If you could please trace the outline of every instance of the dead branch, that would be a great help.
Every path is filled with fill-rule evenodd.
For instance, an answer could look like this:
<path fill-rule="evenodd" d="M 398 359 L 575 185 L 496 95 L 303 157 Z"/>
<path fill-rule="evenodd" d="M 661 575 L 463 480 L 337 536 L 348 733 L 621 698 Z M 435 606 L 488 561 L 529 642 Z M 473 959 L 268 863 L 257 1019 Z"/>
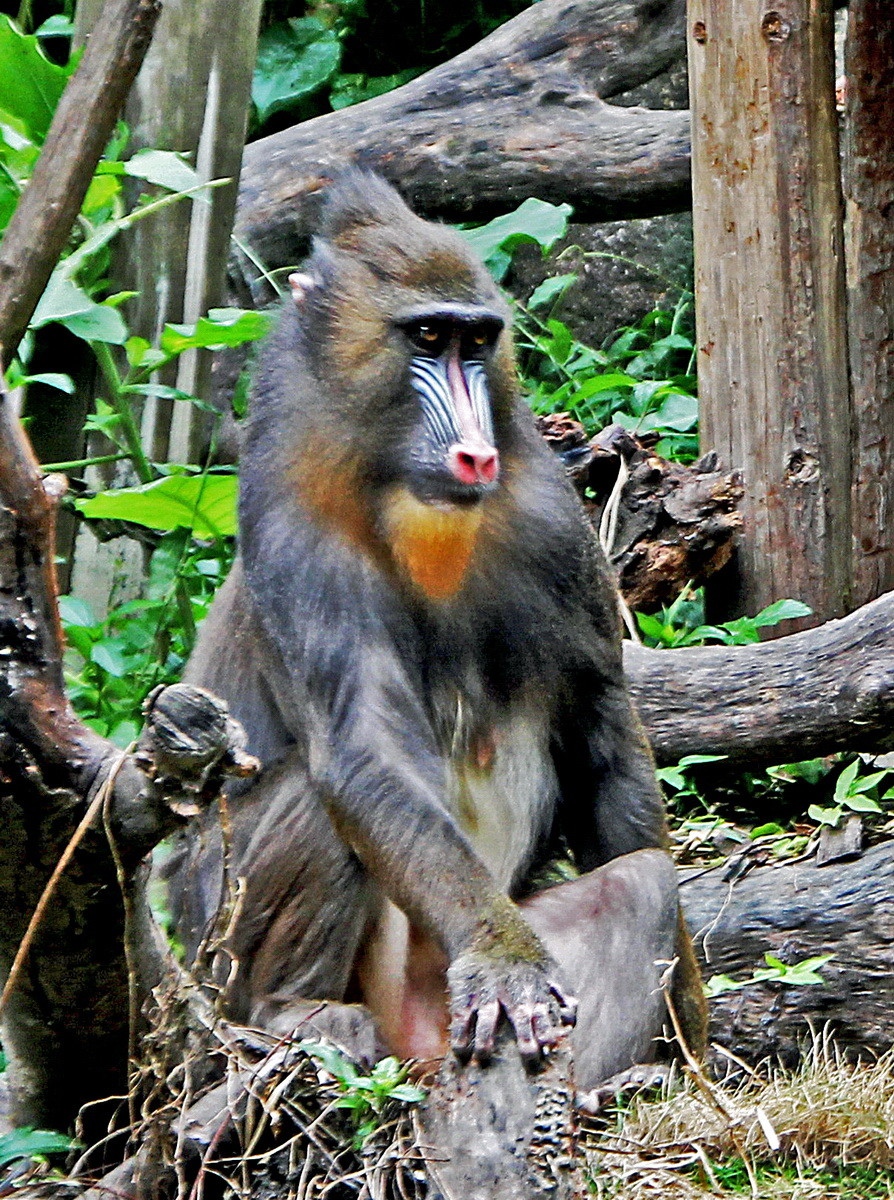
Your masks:
<path fill-rule="evenodd" d="M 349 161 L 372 168 L 399 186 L 418 212 L 451 220 L 481 220 L 509 210 L 528 196 L 573 204 L 578 219 L 589 220 L 681 209 L 689 204 L 689 118 L 686 112 L 617 107 L 605 102 L 685 57 L 685 6 L 681 0 L 542 0 L 463 54 L 386 95 L 314 119 L 248 145 L 244 158 L 236 232 L 272 268 L 294 263 L 303 256 L 314 224 L 315 193 Z"/>
<path fill-rule="evenodd" d="M 655 650 L 625 642 L 625 668 L 658 762 L 667 763 L 693 752 L 724 754 L 739 767 L 803 760 L 843 750 L 884 751 L 894 746 L 894 593 L 889 593 L 845 617 L 812 629 L 756 645 L 707 647 Z"/>

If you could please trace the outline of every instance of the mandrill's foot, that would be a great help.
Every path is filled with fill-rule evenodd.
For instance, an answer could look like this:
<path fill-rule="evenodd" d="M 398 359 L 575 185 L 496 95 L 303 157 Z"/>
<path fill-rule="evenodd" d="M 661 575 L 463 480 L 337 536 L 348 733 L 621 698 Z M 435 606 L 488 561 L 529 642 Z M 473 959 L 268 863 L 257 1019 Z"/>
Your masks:
<path fill-rule="evenodd" d="M 622 1096 L 629 1096 L 645 1091 L 659 1088 L 668 1089 L 673 1083 L 676 1073 L 676 1063 L 656 1063 L 652 1064 L 636 1064 L 608 1079 L 597 1087 L 576 1095 L 576 1105 L 579 1110 L 592 1115 L 597 1115 L 610 1103 Z"/>
<path fill-rule="evenodd" d="M 332 1042 L 363 1068 L 371 1066 L 391 1052 L 382 1040 L 368 1009 L 363 1005 L 268 995 L 253 1008 L 251 1023 L 268 1032 L 279 1036 L 313 1040 L 322 1037 Z"/>

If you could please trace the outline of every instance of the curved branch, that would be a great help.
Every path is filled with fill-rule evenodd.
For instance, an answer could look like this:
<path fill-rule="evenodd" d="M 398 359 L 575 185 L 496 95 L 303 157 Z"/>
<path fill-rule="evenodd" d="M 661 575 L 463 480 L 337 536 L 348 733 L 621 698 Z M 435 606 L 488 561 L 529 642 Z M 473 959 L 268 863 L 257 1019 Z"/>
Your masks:
<path fill-rule="evenodd" d="M 542 0 L 463 54 L 388 94 L 309 121 L 253 143 L 245 149 L 236 232 L 272 267 L 292 263 L 303 255 L 314 221 L 314 195 L 348 161 L 371 167 L 401 187 L 418 212 L 453 220 L 485 219 L 509 209 L 531 194 L 554 202 L 571 201 L 580 220 L 684 208 L 689 202 L 689 113 L 615 107 L 604 101 L 655 75 L 685 55 L 684 4 L 679 0 Z"/>
<path fill-rule="evenodd" d="M 894 593 L 888 593 L 846 617 L 800 633 L 756 645 L 655 650 L 625 642 L 625 667 L 642 718 L 659 762 L 672 762 L 691 752 L 725 754 L 739 766 L 795 761 L 843 750 L 883 751 L 894 745 Z"/>

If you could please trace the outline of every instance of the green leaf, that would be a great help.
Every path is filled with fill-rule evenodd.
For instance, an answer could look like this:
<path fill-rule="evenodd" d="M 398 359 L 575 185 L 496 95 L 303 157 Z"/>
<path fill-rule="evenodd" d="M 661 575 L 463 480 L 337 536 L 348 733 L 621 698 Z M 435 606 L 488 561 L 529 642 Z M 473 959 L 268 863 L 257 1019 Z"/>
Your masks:
<path fill-rule="evenodd" d="M 38 383 L 58 390 L 70 395 L 74 394 L 75 386 L 71 377 L 65 374 L 48 372 L 25 376 L 23 382 L 30 383 Z"/>
<path fill-rule="evenodd" d="M 514 211 L 499 217 L 478 228 L 461 230 L 462 234 L 475 252 L 487 263 L 496 252 L 510 253 L 516 246 L 525 242 L 532 242 L 540 246 L 545 254 L 565 234 L 572 207 L 567 204 L 555 205 L 529 197 Z"/>
<path fill-rule="evenodd" d="M 114 677 L 123 678 L 129 670 L 129 661 L 127 657 L 122 651 L 120 642 L 113 639 L 105 639 L 94 644 L 90 653 L 90 660 Z"/>
<path fill-rule="evenodd" d="M 824 807 L 817 805 L 810 805 L 808 809 L 808 816 L 819 824 L 823 825 L 827 825 L 834 828 L 840 820 L 843 811 L 841 807 L 835 806 Z"/>
<path fill-rule="evenodd" d="M 864 795 L 855 793 L 844 797 L 842 800 L 842 804 L 851 811 L 859 813 L 878 813 L 882 812 L 880 805 L 873 799 Z"/>
<path fill-rule="evenodd" d="M 138 152 L 122 164 L 124 174 L 130 177 L 139 179 L 173 192 L 189 191 L 201 185 L 202 181 L 195 169 L 187 163 L 181 155 L 170 151 L 151 149 L 145 149 Z"/>
<path fill-rule="evenodd" d="M 426 1098 L 426 1092 L 419 1088 L 409 1084 L 403 1083 L 391 1087 L 388 1093 L 388 1098 L 410 1103 L 416 1103 L 420 1102 Z"/>
<path fill-rule="evenodd" d="M 178 354 L 189 348 L 205 348 L 214 349 L 236 346 L 258 339 L 266 335 L 274 318 L 268 313 L 235 309 L 213 309 L 194 326 L 184 325 L 166 325 L 161 335 L 161 350 L 168 355 Z"/>
<path fill-rule="evenodd" d="M 668 395 L 657 410 L 652 413 L 642 427 L 644 430 L 647 423 L 654 430 L 669 429 L 680 432 L 685 432 L 696 426 L 698 419 L 698 400 L 693 396 L 675 392 Z"/>
<path fill-rule="evenodd" d="M 63 14 L 59 13 L 49 17 L 39 26 L 34 31 L 34 36 L 38 38 L 63 37 L 71 37 L 74 33 L 74 21 Z"/>
<path fill-rule="evenodd" d="M 834 801 L 840 804 L 851 791 L 851 787 L 862 765 L 860 759 L 856 759 L 843 770 L 837 779 L 834 792 Z"/>
<path fill-rule="evenodd" d="M 337 73 L 341 57 L 341 45 L 337 35 L 315 18 L 293 18 L 270 27 L 260 35 L 252 87 L 252 98 L 257 110 L 259 123 L 263 124 L 274 113 L 294 108 L 322 89 Z"/>
<path fill-rule="evenodd" d="M 561 297 L 577 279 L 577 273 L 568 273 L 549 277 L 544 280 L 535 288 L 527 302 L 527 307 L 533 309 L 551 304 Z"/>
<path fill-rule="evenodd" d="M 183 527 L 190 529 L 199 537 L 217 537 L 234 535 L 236 531 L 236 506 L 238 483 L 235 475 L 183 476 L 172 475 L 140 487 L 107 491 L 89 499 L 75 501 L 76 506 L 86 517 L 124 520 L 162 531 Z"/>
<path fill-rule="evenodd" d="M 799 601 L 790 599 L 784 599 L 771 604 L 759 612 L 753 619 L 757 626 L 767 626 L 774 625 L 784 620 L 807 616 L 811 615 L 813 610 L 807 605 Z"/>
<path fill-rule="evenodd" d="M 127 338 L 127 331 L 122 317 L 114 308 L 95 302 L 57 266 L 36 308 L 30 327 L 34 329 L 55 321 L 86 340 L 123 344 Z"/>
<path fill-rule="evenodd" d="M 667 628 L 660 619 L 653 615 L 636 612 L 636 618 L 640 631 L 646 636 L 652 638 L 660 644 L 664 644 L 666 640 L 666 632 Z"/>
<path fill-rule="evenodd" d="M 60 617 L 64 624 L 73 626 L 92 627 L 98 623 L 88 604 L 82 600 L 70 595 L 61 595 L 58 601 Z"/>
<path fill-rule="evenodd" d="M 0 1137 L 0 1167 L 19 1159 L 51 1154 L 67 1152 L 77 1144 L 74 1140 L 60 1133 L 24 1127 L 20 1127 Z"/>
<path fill-rule="evenodd" d="M 21 33 L 9 16 L 0 13 L 0 108 L 22 122 L 30 138 L 39 142 L 45 137 L 57 105 L 75 63 L 60 67 L 48 60 L 40 48 L 38 38 Z"/>

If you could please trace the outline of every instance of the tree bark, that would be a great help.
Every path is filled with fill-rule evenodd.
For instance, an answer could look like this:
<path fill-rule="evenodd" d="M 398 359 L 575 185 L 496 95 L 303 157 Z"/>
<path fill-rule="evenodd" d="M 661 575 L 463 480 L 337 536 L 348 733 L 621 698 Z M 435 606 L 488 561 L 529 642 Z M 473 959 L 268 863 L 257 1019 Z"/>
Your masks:
<path fill-rule="evenodd" d="M 720 868 L 682 882 L 682 903 L 706 975 L 725 974 L 740 982 L 751 977 L 754 970 L 767 966 L 763 955 L 769 953 L 790 965 L 814 956 L 828 954 L 833 958 L 821 971 L 824 984 L 793 987 L 778 983 L 756 983 L 710 1001 L 710 1038 L 753 1064 L 769 1058 L 794 1066 L 813 1032 L 822 1032 L 827 1023 L 838 1044 L 854 1051 L 878 1055 L 894 1044 L 894 842 L 887 842 L 871 848 L 858 860 L 819 867 L 812 861 L 758 868 L 730 883 Z"/>
<path fill-rule="evenodd" d="M 757 645 L 656 650 L 625 642 L 625 667 L 637 705 L 659 763 L 670 763 L 689 753 L 725 754 L 739 768 L 802 760 L 842 750 L 883 751 L 894 745 L 894 593 L 889 593 L 846 617 L 813 629 Z"/>
<path fill-rule="evenodd" d="M 844 125 L 845 252 L 847 264 L 848 323 L 851 381 L 855 411 L 852 507 L 854 543 L 854 604 L 861 604 L 894 587 L 894 221 L 892 215 L 894 177 L 894 8 L 883 0 L 852 0 L 848 9 L 848 29 L 845 49 L 846 101 Z"/>
<path fill-rule="evenodd" d="M 160 8 L 160 0 L 110 0 L 77 69 L 60 100 L 39 159 L 6 230 L 0 250 L 0 344 L 5 365 L 12 358 L 62 250 L 84 198 L 100 156 L 109 139 L 135 75 L 147 51 Z"/>
<path fill-rule="evenodd" d="M 417 211 L 451 220 L 481 220 L 506 211 L 532 194 L 553 202 L 571 201 L 580 220 L 675 210 L 689 205 L 689 126 L 685 112 L 614 107 L 604 101 L 655 75 L 683 55 L 683 0 L 542 0 L 471 49 L 387 95 L 306 122 L 253 143 L 245 152 L 236 232 L 270 268 L 293 264 L 305 253 L 314 222 L 314 195 L 348 161 L 372 168 L 400 186 Z"/>
<path fill-rule="evenodd" d="M 743 471 L 746 493 L 742 511 L 746 534 L 739 551 L 737 569 L 718 583 L 710 602 L 727 616 L 757 611 L 783 596 L 802 600 L 814 608 L 814 623 L 844 614 L 849 608 L 851 411 L 849 400 L 837 126 L 834 103 L 831 1 L 785 0 L 770 12 L 759 0 L 690 0 L 688 20 L 692 116 L 696 319 L 702 444 Z"/>

